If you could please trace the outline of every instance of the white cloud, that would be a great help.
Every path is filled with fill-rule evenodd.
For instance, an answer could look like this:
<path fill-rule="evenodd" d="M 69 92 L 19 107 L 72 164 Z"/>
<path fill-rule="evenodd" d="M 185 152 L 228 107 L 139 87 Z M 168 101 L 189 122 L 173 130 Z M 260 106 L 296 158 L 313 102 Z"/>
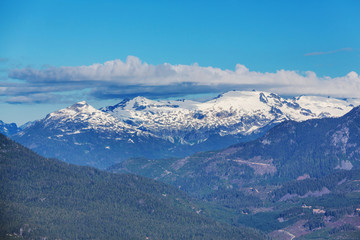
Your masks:
<path fill-rule="evenodd" d="M 202 67 L 197 64 L 189 65 L 173 65 L 166 63 L 158 65 L 153 65 L 142 62 L 138 57 L 130 56 L 124 61 L 118 60 L 108 61 L 102 64 L 97 63 L 89 66 L 61 67 L 51 67 L 41 70 L 29 68 L 23 69 L 14 69 L 9 72 L 9 77 L 24 80 L 22 91 L 21 84 L 11 88 L 14 96 L 18 87 L 18 94 L 24 91 L 24 86 L 36 93 L 44 93 L 49 90 L 53 93 L 72 88 L 77 89 L 92 89 L 93 96 L 100 98 L 124 97 L 132 95 L 165 96 L 207 92 L 225 91 L 235 89 L 254 89 L 289 95 L 309 94 L 314 95 L 327 95 L 335 97 L 360 97 L 360 79 L 357 73 L 351 72 L 345 76 L 336 78 L 324 77 L 319 77 L 313 72 L 308 71 L 301 75 L 298 71 L 279 70 L 274 73 L 251 71 L 243 65 L 237 64 L 234 70 L 225 70 L 213 67 Z M 0 89 L 6 92 L 5 88 Z"/>

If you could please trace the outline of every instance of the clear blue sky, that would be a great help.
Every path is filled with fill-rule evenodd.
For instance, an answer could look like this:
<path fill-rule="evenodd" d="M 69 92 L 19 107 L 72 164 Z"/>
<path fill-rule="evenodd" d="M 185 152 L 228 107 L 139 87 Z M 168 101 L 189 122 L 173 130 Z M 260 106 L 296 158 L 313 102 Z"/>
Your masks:
<path fill-rule="evenodd" d="M 190 65 L 196 63 L 200 66 L 234 70 L 236 64 L 242 64 L 252 71 L 264 73 L 282 69 L 300 72 L 313 71 L 319 76 L 341 77 L 352 71 L 360 73 L 360 1 L 303 0 L 269 1 L 145 1 L 74 1 L 58 0 L 31 1 L 1 0 L 0 8 L 0 81 L 10 83 L 26 81 L 25 77 L 9 77 L 9 71 L 22 68 L 42 69 L 52 66 L 56 67 L 90 65 L 118 59 L 125 61 L 128 56 L 136 56 L 142 61 L 152 65 L 159 65 L 164 63 Z M 6 100 L 18 93 L 12 95 L 3 91 L 0 100 L 0 120 L 20 123 L 42 117 L 48 112 L 67 105 L 67 102 L 51 102 L 13 103 Z M 108 102 L 115 103 L 119 98 L 90 99 L 95 106 Z M 28 119 L 19 116 L 18 111 L 29 111 Z M 75 99 L 81 98 L 77 91 Z"/>

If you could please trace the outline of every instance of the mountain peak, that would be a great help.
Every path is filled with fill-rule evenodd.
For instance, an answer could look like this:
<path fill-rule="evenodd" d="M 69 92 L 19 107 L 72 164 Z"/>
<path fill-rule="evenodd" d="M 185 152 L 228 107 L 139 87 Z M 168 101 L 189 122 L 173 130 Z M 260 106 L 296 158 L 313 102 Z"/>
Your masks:
<path fill-rule="evenodd" d="M 144 102 L 151 101 L 151 100 L 145 97 L 141 96 L 138 96 L 132 99 L 137 102 Z"/>
<path fill-rule="evenodd" d="M 19 129 L 18 126 L 14 123 L 8 123 L 10 124 L 4 123 L 4 122 L 0 120 L 0 133 L 4 134 L 8 136 L 15 134 L 20 131 L 20 127 Z"/>
<path fill-rule="evenodd" d="M 98 111 L 99 110 L 97 110 L 86 102 L 87 101 L 80 101 L 70 106 L 59 110 L 49 114 L 46 118 L 47 119 L 52 119 L 57 118 L 55 119 L 62 118 L 66 118 L 71 116 L 74 117 L 80 115 L 91 115 Z"/>
<path fill-rule="evenodd" d="M 101 111 L 106 112 L 115 112 L 123 110 L 128 111 L 131 109 L 137 110 L 137 111 L 146 109 L 147 106 L 153 105 L 157 103 L 157 102 L 141 96 L 138 96 L 132 99 L 126 98 L 122 100 L 122 101 L 115 105 L 111 106 L 104 107 L 100 109 Z"/>
<path fill-rule="evenodd" d="M 126 98 L 124 99 L 120 102 L 112 106 L 108 106 L 106 107 L 100 108 L 101 111 L 106 112 L 111 112 L 118 108 L 120 109 L 124 109 L 128 103 L 131 99 L 130 98 Z"/>
<path fill-rule="evenodd" d="M 233 98 L 242 98 L 247 97 L 245 98 L 251 97 L 255 97 L 257 98 L 262 95 L 264 96 L 273 97 L 279 98 L 280 97 L 276 94 L 262 91 L 255 91 L 257 90 L 249 91 L 240 91 L 234 90 L 232 91 L 224 92 L 213 99 L 220 99 Z"/>
<path fill-rule="evenodd" d="M 80 101 L 82 102 L 78 102 L 66 108 L 60 110 L 57 112 L 66 113 L 72 115 L 77 115 L 78 113 L 87 114 L 94 114 L 92 113 L 99 111 L 85 101 Z"/>
<path fill-rule="evenodd" d="M 71 106 L 70 107 L 70 108 L 75 109 L 87 107 L 91 106 L 85 101 L 81 101 L 79 102 L 78 102 L 74 104 Z"/>

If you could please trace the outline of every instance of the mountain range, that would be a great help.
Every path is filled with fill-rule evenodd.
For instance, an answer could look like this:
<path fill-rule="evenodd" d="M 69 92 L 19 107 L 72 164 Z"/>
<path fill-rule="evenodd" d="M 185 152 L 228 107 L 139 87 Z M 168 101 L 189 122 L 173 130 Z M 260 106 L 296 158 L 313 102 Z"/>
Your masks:
<path fill-rule="evenodd" d="M 302 96 L 290 99 L 282 98 L 276 94 L 256 91 L 246 92 L 233 91 L 220 95 L 214 99 L 204 102 L 199 102 L 188 100 L 169 100 L 155 101 L 140 97 L 132 99 L 126 99 L 113 106 L 105 107 L 98 110 L 83 101 L 69 107 L 49 114 L 43 119 L 31 123 L 27 127 L 11 137 L 20 143 L 47 157 L 55 157 L 68 162 L 104 168 L 132 157 L 144 157 L 153 159 L 172 157 L 183 157 L 197 152 L 224 148 L 230 145 L 255 139 L 263 134 L 272 127 L 286 120 L 302 121 L 313 118 L 334 117 L 341 116 L 352 109 L 357 100 L 343 100 L 321 97 Z"/>
<path fill-rule="evenodd" d="M 253 141 L 237 144 L 220 151 L 211 151 L 199 153 L 183 158 L 173 158 L 153 160 L 144 158 L 134 158 L 126 160 L 109 168 L 109 170 L 117 172 L 129 172 L 142 175 L 173 184 L 189 192 L 197 193 L 222 188 L 240 188 L 251 183 L 256 184 L 265 179 L 273 179 L 278 182 L 291 180 L 322 177 L 337 170 L 360 169 L 360 107 L 356 107 L 345 115 L 338 118 L 313 119 L 302 122 L 287 121 L 280 124 L 271 129 L 262 137 Z"/>
<path fill-rule="evenodd" d="M 107 169 L 116 173 L 133 173 L 171 184 L 183 190 L 192 196 L 204 201 L 217 204 L 228 209 L 232 214 L 224 214 L 236 224 L 244 224 L 267 232 L 276 239 L 290 239 L 289 236 L 310 236 L 299 239 L 311 239 L 317 235 L 321 239 L 358 239 L 360 231 L 344 238 L 340 233 L 349 230 L 354 231 L 359 229 L 360 215 L 360 180 L 360 107 L 356 107 L 342 117 L 334 118 L 312 119 L 303 122 L 287 121 L 279 124 L 271 129 L 263 136 L 250 142 L 240 143 L 219 151 L 211 151 L 198 153 L 184 158 L 171 158 L 154 160 L 143 158 L 131 158 Z M 340 237 L 336 237 L 333 233 L 337 233 Z"/>
<path fill-rule="evenodd" d="M 226 136 L 227 135 L 250 135 L 259 132 L 262 128 L 271 126 L 285 120 L 289 120 L 302 121 L 313 118 L 332 117 L 340 116 L 352 109 L 353 105 L 346 101 L 331 98 L 304 96 L 290 99 L 285 99 L 275 94 L 263 92 L 232 91 L 223 94 L 207 102 L 197 102 L 189 100 L 165 101 L 153 101 L 143 97 L 139 97 L 132 99 L 126 99 L 116 105 L 100 109 L 110 114 L 121 120 L 129 123 L 156 136 L 175 142 L 191 145 L 206 141 L 212 135 Z M 197 134 L 190 134 L 194 132 L 195 130 Z"/>

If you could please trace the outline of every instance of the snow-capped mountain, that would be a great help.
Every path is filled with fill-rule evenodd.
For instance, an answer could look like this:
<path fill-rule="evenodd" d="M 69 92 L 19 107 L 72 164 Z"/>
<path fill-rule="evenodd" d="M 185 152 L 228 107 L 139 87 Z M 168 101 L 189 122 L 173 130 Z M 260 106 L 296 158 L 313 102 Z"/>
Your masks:
<path fill-rule="evenodd" d="M 205 141 L 212 135 L 226 136 L 227 135 L 244 135 L 246 136 L 259 133 L 263 128 L 267 128 L 285 120 L 303 121 L 314 118 L 333 117 L 338 117 L 343 115 L 352 109 L 353 105 L 347 101 L 330 98 L 322 97 L 303 96 L 290 99 L 285 99 L 275 94 L 255 91 L 233 91 L 220 95 L 216 98 L 206 102 L 197 102 L 188 100 L 166 101 L 155 101 L 147 99 L 143 97 L 137 97 L 133 99 L 126 99 L 114 106 L 106 107 L 100 110 L 111 114 L 120 120 L 131 124 L 139 129 L 149 132 L 156 136 L 175 142 L 179 142 L 183 144 L 197 144 Z"/>
<path fill-rule="evenodd" d="M 43 119 L 37 121 L 12 137 L 17 141 L 22 144 L 47 157 L 55 157 L 65 161 L 82 165 L 90 165 L 102 168 L 114 162 L 118 162 L 130 157 L 142 156 L 140 153 L 150 157 L 160 157 L 154 153 L 163 153 L 162 149 L 169 147 L 166 141 L 152 136 L 148 133 L 117 119 L 111 115 L 96 109 L 85 102 L 79 102 L 71 106 L 49 114 Z"/>
<path fill-rule="evenodd" d="M 360 157 L 360 107 L 355 107 L 350 112 L 339 118 L 333 118 L 313 119 L 301 122 L 289 121 L 280 124 L 267 131 L 265 135 L 254 141 L 236 144 L 223 150 L 191 155 L 184 158 L 171 159 L 154 161 L 142 158 L 126 160 L 109 168 L 110 171 L 122 173 L 126 172 L 151 178 L 171 184 L 197 197 L 213 196 L 211 198 L 232 199 L 234 192 L 240 192 L 262 198 L 263 194 L 269 194 L 268 199 L 274 200 L 273 190 L 282 186 L 287 190 L 277 194 L 277 201 L 286 195 L 290 197 L 286 199 L 298 197 L 302 199 L 308 196 L 316 197 L 307 193 L 309 189 L 304 191 L 304 185 L 316 187 L 310 191 L 320 190 L 324 187 L 330 188 L 343 184 L 354 176 L 359 182 Z M 354 187 L 348 186 L 344 188 L 354 191 L 359 191 L 359 183 Z M 341 199 L 345 199 L 345 194 L 342 190 L 331 193 L 340 195 Z M 333 183 L 328 179 L 340 173 Z M 320 185 L 321 178 L 327 175 L 326 180 Z M 284 183 L 292 179 L 292 184 Z M 344 171 L 356 170 L 345 174 Z M 243 198 L 237 200 L 243 202 Z M 310 182 L 305 181 L 308 177 Z M 298 195 L 293 192 L 297 190 Z M 303 179 L 304 184 L 300 183 Z"/>
<path fill-rule="evenodd" d="M 84 101 L 75 104 L 71 106 L 49 114 L 46 117 L 42 122 L 43 122 L 45 128 L 51 128 L 60 130 L 62 134 L 69 135 L 77 134 L 91 130 L 119 133 L 123 134 L 126 131 L 127 134 L 136 134 L 140 131 L 125 122 L 118 120 L 112 116 L 101 111 L 96 109 Z M 73 128 L 73 124 L 78 124 L 76 129 Z"/>
<path fill-rule="evenodd" d="M 71 106 L 49 114 L 43 119 L 34 122 L 18 133 L 12 136 L 13 139 L 46 157 L 55 157 L 73 163 L 104 168 L 131 157 L 163 158 L 172 157 L 183 157 L 201 151 L 221 149 L 233 144 L 254 139 L 262 135 L 271 127 L 285 120 L 303 121 L 312 118 L 335 117 L 340 116 L 351 110 L 353 106 L 348 101 L 319 97 L 301 97 L 290 99 L 284 99 L 275 94 L 260 92 L 240 92 L 235 91 L 226 93 L 206 102 L 199 102 L 188 100 L 166 101 L 155 101 L 140 97 L 124 100 L 118 104 L 97 110 L 85 102 L 79 102 Z"/>
<path fill-rule="evenodd" d="M 14 123 L 7 124 L 0 120 L 0 133 L 5 135 L 8 136 L 15 134 L 20 131 L 20 127 L 19 129 L 18 126 Z"/>

